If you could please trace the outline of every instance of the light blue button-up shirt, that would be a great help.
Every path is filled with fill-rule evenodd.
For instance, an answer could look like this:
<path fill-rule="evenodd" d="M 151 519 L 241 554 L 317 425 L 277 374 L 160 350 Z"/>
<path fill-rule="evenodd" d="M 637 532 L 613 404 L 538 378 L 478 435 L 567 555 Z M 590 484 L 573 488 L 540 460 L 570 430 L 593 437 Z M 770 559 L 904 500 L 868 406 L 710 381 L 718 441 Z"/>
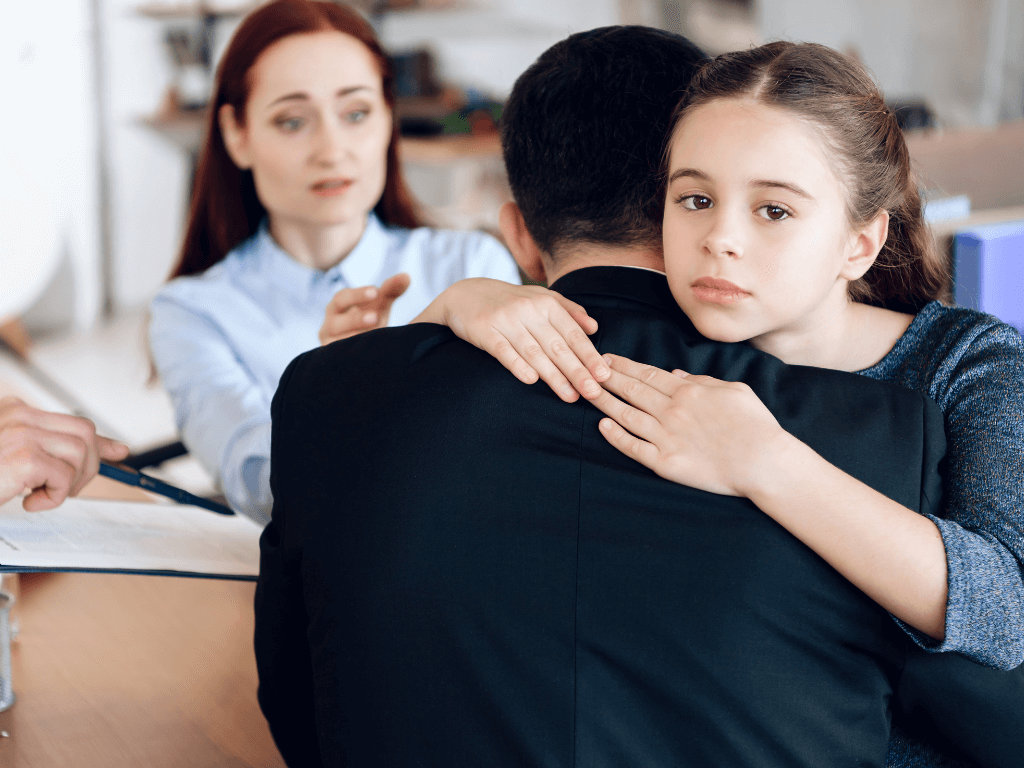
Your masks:
<path fill-rule="evenodd" d="M 394 302 L 388 324 L 403 325 L 420 313 L 444 288 L 465 277 L 488 277 L 518 284 L 520 275 L 510 255 L 495 239 L 483 233 L 419 228 L 412 230 L 385 227 L 372 214 L 362 237 L 348 257 L 324 272 L 296 263 L 271 237 L 265 226 L 203 274 L 171 280 L 155 298 L 151 307 L 150 339 L 155 365 L 175 407 L 177 427 L 186 446 L 220 485 L 231 507 L 263 523 L 269 519 L 272 502 L 269 485 L 271 428 L 270 403 L 283 371 L 295 356 L 319 345 L 318 335 L 329 300 L 342 288 L 378 285 L 394 274 L 407 271 L 411 278 L 410 288 Z"/>

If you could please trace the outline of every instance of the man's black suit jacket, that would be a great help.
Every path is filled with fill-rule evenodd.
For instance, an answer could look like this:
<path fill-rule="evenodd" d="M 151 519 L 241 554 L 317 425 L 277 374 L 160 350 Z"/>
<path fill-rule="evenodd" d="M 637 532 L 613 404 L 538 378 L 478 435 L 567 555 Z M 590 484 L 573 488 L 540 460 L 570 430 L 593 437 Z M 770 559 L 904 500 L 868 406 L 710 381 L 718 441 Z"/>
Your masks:
<path fill-rule="evenodd" d="M 904 666 L 909 643 L 889 615 L 747 500 L 709 494 L 665 481 L 612 448 L 597 431 L 600 413 L 588 403 L 563 404 L 545 385 L 524 386 L 487 355 L 435 325 L 422 324 L 367 333 L 302 355 L 284 373 L 273 404 L 272 519 L 262 538 L 256 638 L 260 704 L 289 765 L 370 766 L 882 766 L 889 734 L 888 701 Z M 672 299 L 663 276 L 647 270 L 599 266 L 570 273 L 553 287 L 584 306 L 601 326 L 594 339 L 600 351 L 750 384 L 784 427 L 836 465 L 913 510 L 936 512 L 944 439 L 938 407 L 918 393 L 842 372 L 786 365 L 745 345 L 712 343 L 700 337 Z"/>

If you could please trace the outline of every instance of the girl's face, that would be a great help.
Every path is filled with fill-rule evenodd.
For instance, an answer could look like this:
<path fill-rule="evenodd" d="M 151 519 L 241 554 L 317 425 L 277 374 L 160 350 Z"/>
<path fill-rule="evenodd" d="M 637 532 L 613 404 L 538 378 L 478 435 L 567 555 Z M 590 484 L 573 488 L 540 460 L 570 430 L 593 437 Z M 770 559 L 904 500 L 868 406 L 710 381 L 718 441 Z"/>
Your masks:
<path fill-rule="evenodd" d="M 866 272 L 864 242 L 848 223 L 844 187 L 826 160 L 826 147 L 820 136 L 792 113 L 739 98 L 713 100 L 690 111 L 674 131 L 670 149 L 668 192 L 664 217 L 664 248 L 667 274 L 673 294 L 696 327 L 705 337 L 720 341 L 750 340 L 754 346 L 771 352 L 803 346 L 841 313 L 847 303 L 847 282 Z"/>
<path fill-rule="evenodd" d="M 239 125 L 230 106 L 222 106 L 219 118 L 226 145 L 236 165 L 252 170 L 257 196 L 275 223 L 317 227 L 361 222 L 378 201 L 383 191 L 386 173 L 386 153 L 392 131 L 392 115 L 383 97 L 381 75 L 369 50 L 355 38 L 334 30 L 286 37 L 265 50 L 251 70 L 252 87 L 246 107 L 245 125 Z"/>

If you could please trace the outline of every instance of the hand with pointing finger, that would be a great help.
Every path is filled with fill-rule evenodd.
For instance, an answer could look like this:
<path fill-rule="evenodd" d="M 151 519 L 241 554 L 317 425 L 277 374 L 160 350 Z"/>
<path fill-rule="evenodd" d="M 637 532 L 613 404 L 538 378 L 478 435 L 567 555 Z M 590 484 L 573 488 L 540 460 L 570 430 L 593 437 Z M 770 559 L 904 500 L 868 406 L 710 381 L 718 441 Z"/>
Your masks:
<path fill-rule="evenodd" d="M 371 286 L 343 289 L 335 294 L 325 312 L 325 317 L 318 335 L 321 346 L 365 331 L 386 326 L 391 308 L 395 300 L 405 292 L 410 284 L 410 276 L 405 273 L 399 273 L 385 280 L 380 287 Z"/>

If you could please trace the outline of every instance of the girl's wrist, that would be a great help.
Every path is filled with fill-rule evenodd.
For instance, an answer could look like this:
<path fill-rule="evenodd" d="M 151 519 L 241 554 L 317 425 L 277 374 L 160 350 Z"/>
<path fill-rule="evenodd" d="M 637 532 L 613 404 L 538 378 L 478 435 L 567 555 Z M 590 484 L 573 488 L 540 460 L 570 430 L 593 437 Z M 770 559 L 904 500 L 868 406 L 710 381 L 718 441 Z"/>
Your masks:
<path fill-rule="evenodd" d="M 790 496 L 797 489 L 800 473 L 809 469 L 808 454 L 816 455 L 807 445 L 779 426 L 775 434 L 758 442 L 753 455 L 747 464 L 746 470 L 736 483 L 737 495 L 747 498 L 763 509 L 771 505 L 773 500 Z"/>
<path fill-rule="evenodd" d="M 411 322 L 426 322 L 444 325 L 451 327 L 450 315 L 451 301 L 451 294 L 458 289 L 459 283 L 457 282 L 448 287 L 432 300 Z"/>

